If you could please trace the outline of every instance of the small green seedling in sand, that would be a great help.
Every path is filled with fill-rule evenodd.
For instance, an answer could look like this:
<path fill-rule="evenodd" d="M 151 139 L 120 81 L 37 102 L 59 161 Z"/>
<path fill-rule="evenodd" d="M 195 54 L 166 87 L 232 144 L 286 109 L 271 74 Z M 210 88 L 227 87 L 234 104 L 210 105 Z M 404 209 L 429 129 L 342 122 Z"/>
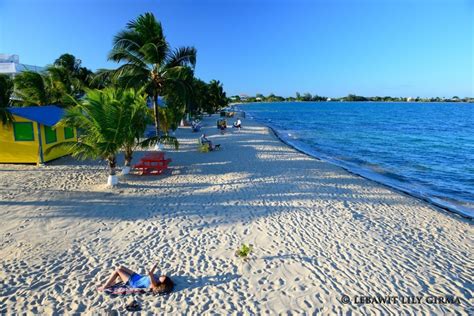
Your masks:
<path fill-rule="evenodd" d="M 252 245 L 242 244 L 240 248 L 238 248 L 235 255 L 245 260 L 247 260 L 248 259 L 250 254 L 252 253 L 253 249 Z"/>

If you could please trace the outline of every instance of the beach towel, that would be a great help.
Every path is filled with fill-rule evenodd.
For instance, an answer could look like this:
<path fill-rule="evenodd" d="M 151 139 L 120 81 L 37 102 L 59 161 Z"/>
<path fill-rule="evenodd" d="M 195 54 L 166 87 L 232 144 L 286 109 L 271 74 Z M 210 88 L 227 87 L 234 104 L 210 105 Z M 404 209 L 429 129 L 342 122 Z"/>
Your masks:
<path fill-rule="evenodd" d="M 145 294 L 150 293 L 150 289 L 146 288 L 134 288 L 129 286 L 129 285 L 122 282 L 120 282 L 108 288 L 103 290 L 104 293 L 108 295 L 115 296 L 121 295 L 140 294 Z"/>

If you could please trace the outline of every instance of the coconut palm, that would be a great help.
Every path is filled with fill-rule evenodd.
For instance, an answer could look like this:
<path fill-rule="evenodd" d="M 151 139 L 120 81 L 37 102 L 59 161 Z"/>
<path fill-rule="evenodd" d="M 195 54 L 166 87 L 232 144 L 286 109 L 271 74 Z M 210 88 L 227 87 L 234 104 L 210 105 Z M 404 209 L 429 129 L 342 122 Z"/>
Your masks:
<path fill-rule="evenodd" d="M 127 129 L 130 120 L 127 117 L 130 113 L 129 107 L 119 101 L 124 99 L 123 92 L 112 88 L 102 90 L 92 90 L 88 91 L 83 101 L 75 106 L 67 109 L 63 118 L 58 124 L 58 126 L 68 126 L 77 128 L 82 131 L 78 142 L 64 142 L 53 146 L 48 149 L 48 152 L 57 147 L 64 147 L 70 150 L 72 156 L 79 159 L 96 159 L 100 158 L 108 162 L 109 174 L 108 185 L 117 185 L 116 171 L 117 155 L 123 147 Z"/>
<path fill-rule="evenodd" d="M 85 67 L 81 67 L 82 61 L 71 54 L 65 53 L 67 54 L 62 54 L 59 58 L 55 60 L 53 65 L 47 68 L 49 73 L 50 71 L 53 75 L 59 68 L 59 73 L 55 73 L 60 76 L 58 79 L 69 85 L 69 87 L 71 90 L 70 94 L 78 98 L 82 97 L 84 93 L 84 89 L 90 87 L 90 84 L 93 77 L 93 72 Z"/>
<path fill-rule="evenodd" d="M 67 76 L 59 69 L 55 69 L 54 74 L 49 72 L 43 73 L 39 73 L 31 71 L 25 71 L 17 75 L 14 79 L 14 92 L 17 99 L 14 103 L 18 105 L 36 105 L 40 106 L 45 105 L 52 105 L 64 106 L 72 104 L 72 98 L 68 95 L 71 91 L 66 82 L 59 79 L 62 76 Z"/>
<path fill-rule="evenodd" d="M 111 98 L 117 102 L 117 106 L 122 109 L 118 112 L 122 115 L 120 130 L 123 140 L 123 144 L 122 148 L 124 153 L 125 164 L 121 174 L 129 174 L 131 164 L 133 157 L 133 153 L 138 147 L 145 148 L 155 144 L 158 138 L 153 137 L 141 140 L 146 130 L 147 124 L 151 122 L 152 116 L 147 106 L 146 97 L 141 90 L 138 91 L 132 88 L 128 89 L 116 88 L 107 88 L 106 91 L 110 92 Z M 178 143 L 175 137 L 161 135 L 161 142 L 166 144 L 173 145 L 178 149 Z"/>
<path fill-rule="evenodd" d="M 112 62 L 125 63 L 113 72 L 119 82 L 128 87 L 143 88 L 153 101 L 156 132 L 156 137 L 160 137 L 159 109 L 158 96 L 165 96 L 174 94 L 183 95 L 188 91 L 193 77 L 192 69 L 196 62 L 196 49 L 192 47 L 183 47 L 173 50 L 165 39 L 161 23 L 157 21 L 152 13 L 145 13 L 127 24 L 126 29 L 118 33 L 114 39 L 114 45 L 108 57 Z"/>
<path fill-rule="evenodd" d="M 125 113 L 124 117 L 125 121 L 123 125 L 124 130 L 123 133 L 124 137 L 123 146 L 125 162 L 124 168 L 122 171 L 123 174 L 128 174 L 130 170 L 131 162 L 133 158 L 133 153 L 136 148 L 141 145 L 140 138 L 144 135 L 147 125 L 151 120 L 151 116 L 148 109 L 145 95 L 133 89 L 129 89 L 124 91 L 119 91 L 116 96 L 116 98 Z"/>
<path fill-rule="evenodd" d="M 226 96 L 226 93 L 224 92 L 222 83 L 219 82 L 221 81 L 211 80 L 209 84 L 208 85 L 208 103 L 209 101 L 208 107 L 210 107 L 206 110 L 210 113 L 214 112 L 228 105 L 228 100 Z"/>
<path fill-rule="evenodd" d="M 13 117 L 8 110 L 8 106 L 10 105 L 10 100 L 13 90 L 13 82 L 9 76 L 5 75 L 0 75 L 0 122 L 5 125 L 13 121 Z"/>

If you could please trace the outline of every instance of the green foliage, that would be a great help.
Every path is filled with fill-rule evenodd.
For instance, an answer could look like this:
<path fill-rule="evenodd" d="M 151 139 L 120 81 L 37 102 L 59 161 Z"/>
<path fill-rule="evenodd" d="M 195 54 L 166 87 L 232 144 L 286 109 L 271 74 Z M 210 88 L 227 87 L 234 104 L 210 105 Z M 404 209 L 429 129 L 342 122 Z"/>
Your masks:
<path fill-rule="evenodd" d="M 13 81 L 10 77 L 6 75 L 0 74 L 0 107 L 7 107 L 10 103 L 10 99 L 13 92 Z"/>
<path fill-rule="evenodd" d="M 43 74 L 31 71 L 24 71 L 16 76 L 14 79 L 14 90 L 16 98 L 13 105 L 39 105 L 37 106 L 46 105 L 55 105 L 62 106 L 71 104 L 74 102 L 68 93 L 70 91 L 65 83 L 58 80 L 57 77 L 60 74 L 54 74 L 47 72 Z"/>
<path fill-rule="evenodd" d="M 156 145 L 158 143 L 174 147 L 175 149 L 179 149 L 179 143 L 176 137 L 175 137 L 168 135 L 161 135 L 159 136 L 153 136 L 146 139 L 141 142 L 140 145 L 143 148 L 148 148 L 148 147 Z"/>
<path fill-rule="evenodd" d="M 81 66 L 81 60 L 77 59 L 72 54 L 64 53 L 66 54 L 62 54 L 59 58 L 54 61 L 54 65 L 60 67 L 61 67 L 72 73 L 78 72 Z"/>
<path fill-rule="evenodd" d="M 91 75 L 91 78 L 89 82 L 89 87 L 92 89 L 103 89 L 107 87 L 117 87 L 119 86 L 117 81 L 113 74 L 113 70 L 107 69 L 98 69 L 96 72 Z"/>
<path fill-rule="evenodd" d="M 125 162 L 125 166 L 130 166 L 132 159 L 133 152 L 140 144 L 140 139 L 146 131 L 147 124 L 150 120 L 150 114 L 146 102 L 146 98 L 144 94 L 133 89 L 118 89 L 108 88 L 107 90 L 115 92 L 114 98 L 123 109 L 124 129 L 123 133 L 124 137 L 123 145 Z"/>
<path fill-rule="evenodd" d="M 81 95 L 85 92 L 83 89 L 89 87 L 93 76 L 93 72 L 85 67 L 81 67 L 82 61 L 71 54 L 66 53 L 60 56 L 54 63 L 54 67 L 57 68 L 64 69 L 69 76 L 71 81 L 73 81 L 73 85 L 72 89 L 74 94 Z"/>
<path fill-rule="evenodd" d="M 275 94 L 271 93 L 268 97 L 264 97 L 263 96 L 262 101 L 269 102 L 278 102 L 285 101 L 285 99 L 284 98 L 280 96 L 276 96 Z"/>
<path fill-rule="evenodd" d="M 253 249 L 252 245 L 242 244 L 241 247 L 236 250 L 236 256 L 237 256 L 243 259 L 247 259 L 251 253 L 252 253 Z"/>
<path fill-rule="evenodd" d="M 134 87 L 142 89 L 151 97 L 154 103 L 155 124 L 158 137 L 160 133 L 158 95 L 166 98 L 180 98 L 186 101 L 192 82 L 192 74 L 196 61 L 196 49 L 192 47 L 183 47 L 173 50 L 166 41 L 161 23 L 157 21 L 152 13 L 145 13 L 127 24 L 125 29 L 117 34 L 114 39 L 114 46 L 107 58 L 118 63 L 124 63 L 117 69 L 110 72 L 119 85 L 127 87 Z"/>
<path fill-rule="evenodd" d="M 464 98 L 462 99 L 457 96 L 453 96 L 452 98 L 442 98 L 438 97 L 432 98 L 422 98 L 418 97 L 414 98 L 396 97 L 387 96 L 381 97 L 382 96 L 367 97 L 350 94 L 348 96 L 340 98 L 332 98 L 330 99 L 324 96 L 314 95 L 307 93 L 303 95 L 297 92 L 296 97 L 287 97 L 275 96 L 273 93 L 266 97 L 265 96 L 261 97 L 261 94 L 257 94 L 256 97 L 248 97 L 242 99 L 238 96 L 232 96 L 231 99 L 236 102 L 256 102 L 260 101 L 267 102 L 281 102 L 285 101 L 289 102 L 302 101 L 322 102 L 329 101 L 349 101 L 353 102 L 362 101 L 385 102 L 408 102 L 406 101 L 415 102 L 474 102 L 474 98 Z"/>
<path fill-rule="evenodd" d="M 366 98 L 362 96 L 358 96 L 353 94 L 350 94 L 342 99 L 345 101 L 367 101 L 367 98 Z"/>
<path fill-rule="evenodd" d="M 10 105 L 10 99 L 13 92 L 13 82 L 11 78 L 6 75 L 0 75 L 0 122 L 3 124 L 8 124 L 13 121 L 13 117 L 8 110 L 8 106 Z"/>
<path fill-rule="evenodd" d="M 194 79 L 192 87 L 191 102 L 191 106 L 187 108 L 189 113 L 194 114 L 205 112 L 210 113 L 215 113 L 220 109 L 228 105 L 228 99 L 223 89 L 222 83 L 218 82 L 220 81 L 212 80 L 209 84 L 199 79 Z"/>
<path fill-rule="evenodd" d="M 194 78 L 193 80 L 191 97 L 188 103 L 188 107 L 187 112 L 193 115 L 197 113 L 200 113 L 204 111 L 211 110 L 209 104 L 209 91 L 208 84 L 200 79 Z"/>
<path fill-rule="evenodd" d="M 133 148 L 138 141 L 140 134 L 144 132 L 146 117 L 146 106 L 145 99 L 137 91 L 111 88 L 101 90 L 92 90 L 88 91 L 83 101 L 74 107 L 67 109 L 63 119 L 56 125 L 59 127 L 74 127 L 82 131 L 78 142 L 66 142 L 58 144 L 48 149 L 47 152 L 57 147 L 64 147 L 71 151 L 72 156 L 81 159 L 94 159 L 101 158 L 108 162 L 111 175 L 115 174 L 116 160 L 117 153 L 124 147 Z"/>
<path fill-rule="evenodd" d="M 204 109 L 209 113 L 214 113 L 220 109 L 226 107 L 228 104 L 228 100 L 226 96 L 226 93 L 224 92 L 222 83 L 219 82 L 221 81 L 211 80 L 208 86 L 208 108 Z"/>
<path fill-rule="evenodd" d="M 84 91 L 89 85 L 92 76 L 92 72 L 86 68 L 81 66 L 81 61 L 70 54 L 64 54 L 54 61 L 53 65 L 47 67 L 46 71 L 41 73 L 29 71 L 22 72 L 16 76 L 14 80 L 15 96 L 16 96 L 15 105 L 48 105 L 52 104 L 60 106 L 67 106 L 72 105 L 84 95 Z"/>

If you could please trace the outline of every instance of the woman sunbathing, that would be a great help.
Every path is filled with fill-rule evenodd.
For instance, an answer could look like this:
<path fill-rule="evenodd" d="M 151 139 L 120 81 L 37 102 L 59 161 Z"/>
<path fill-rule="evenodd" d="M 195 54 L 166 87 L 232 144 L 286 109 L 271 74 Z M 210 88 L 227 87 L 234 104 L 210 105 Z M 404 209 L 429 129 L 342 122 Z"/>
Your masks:
<path fill-rule="evenodd" d="M 115 285 L 118 278 L 127 285 L 133 288 L 141 288 L 145 289 L 148 288 L 152 290 L 154 294 L 159 294 L 168 293 L 173 290 L 174 284 L 172 280 L 168 276 L 163 275 L 158 278 L 154 275 L 157 265 L 156 263 L 148 273 L 148 275 L 141 275 L 127 268 L 122 266 L 115 270 L 110 277 L 103 287 L 100 287 L 99 290 L 105 290 Z"/>

